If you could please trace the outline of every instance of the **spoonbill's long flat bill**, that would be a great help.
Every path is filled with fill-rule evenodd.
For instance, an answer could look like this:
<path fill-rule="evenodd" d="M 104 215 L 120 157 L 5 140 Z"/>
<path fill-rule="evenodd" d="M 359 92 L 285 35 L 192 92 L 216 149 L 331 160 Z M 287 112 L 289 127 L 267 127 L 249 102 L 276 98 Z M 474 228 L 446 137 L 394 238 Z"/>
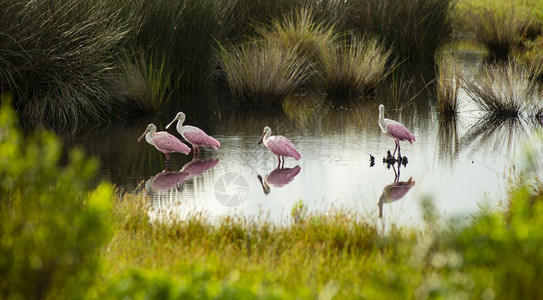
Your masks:
<path fill-rule="evenodd" d="M 379 120 L 378 122 L 381 129 L 386 135 L 394 139 L 396 146 L 393 155 L 394 156 L 397 149 L 400 157 L 401 157 L 400 146 L 400 141 L 407 141 L 412 144 L 412 141 L 416 141 L 415 136 L 402 124 L 394 120 L 389 120 L 391 119 L 384 118 L 384 108 L 385 110 L 383 103 L 379 107 Z"/>
<path fill-rule="evenodd" d="M 154 124 L 150 123 L 147 127 L 144 133 L 137 139 L 139 143 L 144 137 L 149 144 L 154 145 L 156 149 L 164 153 L 166 160 L 165 159 L 166 164 L 169 164 L 169 153 L 173 153 L 176 152 L 186 154 L 190 153 L 190 148 L 174 136 L 164 131 L 156 132 L 157 128 Z"/>
<path fill-rule="evenodd" d="M 263 129 L 263 133 L 258 143 L 259 144 L 263 143 L 268 149 L 278 157 L 279 163 L 284 165 L 284 160 L 285 156 L 294 158 L 298 161 L 301 157 L 301 156 L 294 146 L 292 142 L 285 137 L 280 135 L 271 136 L 271 128 L 267 126 Z"/>
<path fill-rule="evenodd" d="M 206 133 L 201 129 L 197 127 L 188 125 L 183 126 L 186 117 L 183 112 L 179 112 L 176 116 L 166 127 L 167 130 L 175 121 L 178 121 L 176 128 L 177 130 L 184 139 L 192 145 L 194 152 L 194 154 L 199 153 L 199 147 L 210 147 L 216 149 L 220 147 L 220 143 L 214 138 Z"/>

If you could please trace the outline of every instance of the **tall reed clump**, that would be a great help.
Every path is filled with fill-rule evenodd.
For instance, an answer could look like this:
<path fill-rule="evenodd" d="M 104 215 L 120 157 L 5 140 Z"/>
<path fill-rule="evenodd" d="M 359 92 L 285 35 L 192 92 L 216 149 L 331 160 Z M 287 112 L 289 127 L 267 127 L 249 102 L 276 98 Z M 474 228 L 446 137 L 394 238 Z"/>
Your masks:
<path fill-rule="evenodd" d="M 437 93 L 438 109 L 441 114 L 455 116 L 458 111 L 458 96 L 462 79 L 462 76 L 460 66 L 452 57 L 444 56 L 439 60 L 437 65 L 438 71 L 437 81 L 436 83 Z"/>
<path fill-rule="evenodd" d="M 379 0 L 356 0 L 347 2 L 346 30 L 354 29 L 359 34 L 369 34 L 373 36 L 379 36 L 384 42 L 386 47 L 394 49 L 394 53 L 400 60 L 427 61 L 432 61 L 436 52 L 442 44 L 452 33 L 452 16 L 454 12 L 455 0 L 389 0 L 385 1 Z"/>
<path fill-rule="evenodd" d="M 250 105 L 278 105 L 288 95 L 292 93 L 305 83 L 311 74 L 311 66 L 306 56 L 299 55 L 298 49 L 287 49 L 277 44 L 264 41 L 251 41 L 239 45 L 221 46 L 218 55 L 218 62 L 221 72 L 226 79 L 235 101 L 241 104 Z"/>
<path fill-rule="evenodd" d="M 476 8 L 469 8 L 465 15 L 466 21 L 470 30 L 475 34 L 475 39 L 485 46 L 489 53 L 490 58 L 497 61 L 507 60 L 514 49 L 520 45 L 527 28 L 531 22 L 531 16 L 525 11 L 519 8 L 514 4 L 498 2 L 497 3 L 489 4 Z"/>
<path fill-rule="evenodd" d="M 146 112 L 157 112 L 161 109 L 163 104 L 167 103 L 171 98 L 173 91 L 176 87 L 175 82 L 172 78 L 171 70 L 166 67 L 166 57 L 151 56 L 147 58 L 143 52 L 131 56 L 125 55 L 121 60 L 120 78 L 116 82 L 115 88 L 116 98 L 122 99 L 125 105 L 130 108 Z"/>
<path fill-rule="evenodd" d="M 317 74 L 319 85 L 323 86 L 324 91 L 330 95 L 337 96 L 369 94 L 375 90 L 388 73 L 387 64 L 391 56 L 391 50 L 387 50 L 377 39 L 368 37 L 355 38 L 350 41 L 345 40 L 334 43 L 324 45 L 319 50 L 319 55 L 317 65 Z"/>
<path fill-rule="evenodd" d="M 10 90 L 14 96 L 15 105 L 25 119 L 35 122 L 44 122 L 51 125 L 68 126 L 90 119 L 105 119 L 110 111 L 110 97 L 107 87 L 112 77 L 112 70 L 115 66 L 114 58 L 130 27 L 126 19 L 120 17 L 105 1 L 85 0 L 48 0 L 44 1 L 0 0 L 0 13 L 4 16 L 0 21 L 0 85 L 3 90 Z"/>
<path fill-rule="evenodd" d="M 463 85 L 467 94 L 480 109 L 491 114 L 496 117 L 517 117 L 524 113 L 530 113 L 536 110 L 541 104 L 535 98 L 534 80 L 527 69 L 513 61 L 495 64 L 486 64 L 482 66 L 480 71 L 474 76 L 470 77 L 462 75 L 462 79 Z"/>
<path fill-rule="evenodd" d="M 262 39 L 282 46 L 288 50 L 296 48 L 300 55 L 305 55 L 310 57 L 314 60 L 318 60 L 318 53 L 320 49 L 327 47 L 337 39 L 337 35 L 334 32 L 334 26 L 316 22 L 314 16 L 313 10 L 310 6 L 290 13 L 281 20 L 275 20 L 271 26 L 265 26 L 257 28 L 257 32 Z"/>
<path fill-rule="evenodd" d="M 0 174 L 2 181 L 0 188 L 0 297 L 4 299 L 32 299 L 85 298 L 88 288 L 92 285 L 100 269 L 99 252 L 111 233 L 110 221 L 113 190 L 112 184 L 102 183 L 95 190 L 88 189 L 89 181 L 94 175 L 97 164 L 95 160 L 85 158 L 82 152 L 74 150 L 69 153 L 69 160 L 63 167 L 59 166 L 62 147 L 57 137 L 48 132 L 36 132 L 25 137 L 18 127 L 14 111 L 4 95 L 0 112 Z"/>

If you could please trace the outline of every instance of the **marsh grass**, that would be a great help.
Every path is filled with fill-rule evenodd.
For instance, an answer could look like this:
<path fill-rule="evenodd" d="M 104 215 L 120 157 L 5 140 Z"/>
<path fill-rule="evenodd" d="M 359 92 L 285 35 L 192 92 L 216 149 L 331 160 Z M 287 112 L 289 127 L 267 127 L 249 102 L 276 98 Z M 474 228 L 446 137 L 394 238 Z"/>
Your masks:
<path fill-rule="evenodd" d="M 130 108 L 139 110 L 150 113 L 157 112 L 161 109 L 164 104 L 168 102 L 177 86 L 176 81 L 172 77 L 172 71 L 166 66 L 167 60 L 166 56 L 152 55 L 148 58 L 141 52 L 132 56 L 125 55 L 121 63 L 121 75 L 117 82 L 115 91 L 124 102 L 124 104 Z"/>
<path fill-rule="evenodd" d="M 497 61 L 503 61 L 508 59 L 513 50 L 520 46 L 522 39 L 528 27 L 532 21 L 531 17 L 525 10 L 517 8 L 515 4 L 511 4 L 502 2 L 498 2 L 493 4 L 486 4 L 479 7 L 470 7 L 466 14 L 467 21 L 468 26 L 475 36 L 475 39 L 485 46 L 489 53 L 490 59 Z"/>
<path fill-rule="evenodd" d="M 299 54 L 311 57 L 316 61 L 319 49 L 323 48 L 336 41 L 338 35 L 334 33 L 334 26 L 322 23 L 318 23 L 315 19 L 313 10 L 310 6 L 309 8 L 303 8 L 295 12 L 289 14 L 280 20 L 275 20 L 271 26 L 258 28 L 257 32 L 262 39 L 283 46 L 286 50 L 297 49 Z"/>
<path fill-rule="evenodd" d="M 251 41 L 239 45 L 221 46 L 218 55 L 218 63 L 220 67 L 220 71 L 226 79 L 235 101 L 241 104 L 250 105 L 279 105 L 283 99 L 305 83 L 312 73 L 310 64 L 307 57 L 300 55 L 297 49 L 286 49 L 279 44 L 263 41 Z"/>
<path fill-rule="evenodd" d="M 122 18 L 104 1 L 79 0 L 43 1 L 11 1 L 1 0 L 0 9 L 3 16 L 0 21 L 0 84 L 2 89 L 11 91 L 14 96 L 14 103 L 25 119 L 38 123 L 45 123 L 59 127 L 72 126 L 89 119 L 106 119 L 110 109 L 110 99 L 107 87 L 112 77 L 112 70 L 115 66 L 114 57 L 131 26 Z"/>
<path fill-rule="evenodd" d="M 455 116 L 458 111 L 458 94 L 459 94 L 462 77 L 461 71 L 461 67 L 455 59 L 444 55 L 438 62 L 437 69 L 438 67 L 436 85 L 437 93 L 438 109 L 441 114 Z"/>
<path fill-rule="evenodd" d="M 463 85 L 467 94 L 480 109 L 496 117 L 518 117 L 525 113 L 533 113 L 540 104 L 541 101 L 537 101 L 534 87 L 534 81 L 531 77 L 529 71 L 524 67 L 512 61 L 495 64 L 486 64 L 482 66 L 480 71 L 474 77 L 462 76 Z"/>
<path fill-rule="evenodd" d="M 353 29 L 360 34 L 368 34 L 381 37 L 387 48 L 394 48 L 394 53 L 400 60 L 425 61 L 432 61 L 436 52 L 444 41 L 448 39 L 452 32 L 452 20 L 455 2 L 451 0 L 391 0 L 387 1 L 375 0 L 359 1 L 348 1 L 346 30 Z"/>
<path fill-rule="evenodd" d="M 349 213 L 339 213 L 326 216 L 310 213 L 303 209 L 303 204 L 297 206 L 296 220 L 285 224 L 270 223 L 265 219 L 250 220 L 243 217 L 225 217 L 212 222 L 203 214 L 196 213 L 184 220 L 149 223 L 144 199 L 137 195 L 127 195 L 115 213 L 115 232 L 104 258 L 111 272 L 104 278 L 106 291 L 117 291 L 122 285 L 135 280 L 134 286 L 125 293 L 147 292 L 147 286 L 157 280 L 156 274 L 167 274 L 168 290 L 171 298 L 186 295 L 223 298 L 227 295 L 236 298 L 272 297 L 287 298 L 298 296 L 316 297 L 325 290 L 328 284 L 336 296 L 358 297 L 367 293 L 385 296 L 398 295 L 418 279 L 420 273 L 408 266 L 396 268 L 389 259 L 396 255 L 406 258 L 405 246 L 414 243 L 416 239 L 414 232 L 405 231 L 401 233 L 392 230 L 389 237 L 380 236 L 376 227 Z M 386 266 L 393 272 L 409 271 L 407 275 L 389 282 L 381 272 Z M 353 283 L 368 277 L 380 283 L 372 287 L 366 285 L 363 291 Z"/>
<path fill-rule="evenodd" d="M 334 96 L 345 96 L 366 95 L 371 93 L 377 88 L 380 83 L 389 73 L 387 65 L 391 57 L 391 51 L 386 49 L 377 39 L 368 37 L 361 38 L 354 38 L 350 41 L 343 40 L 329 45 L 324 45 L 320 48 L 317 66 L 317 74 L 319 82 L 327 94 Z"/>

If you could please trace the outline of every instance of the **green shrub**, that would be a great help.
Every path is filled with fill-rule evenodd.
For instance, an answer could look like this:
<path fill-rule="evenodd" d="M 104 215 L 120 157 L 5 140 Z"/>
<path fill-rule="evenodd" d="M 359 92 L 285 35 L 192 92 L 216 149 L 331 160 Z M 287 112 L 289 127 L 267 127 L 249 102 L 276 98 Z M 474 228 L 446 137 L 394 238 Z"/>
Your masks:
<path fill-rule="evenodd" d="M 67 165 L 59 168 L 61 148 L 58 138 L 49 133 L 44 132 L 25 137 L 17 127 L 14 111 L 4 96 L 0 114 L 0 204 L 0 297 L 5 299 L 80 298 L 86 293 L 86 289 L 92 284 L 99 267 L 98 254 L 110 231 L 109 223 L 111 201 L 114 191 L 110 184 L 101 184 L 94 190 L 89 190 L 88 181 L 94 174 L 96 167 L 96 161 L 85 158 L 80 151 L 71 151 Z"/>

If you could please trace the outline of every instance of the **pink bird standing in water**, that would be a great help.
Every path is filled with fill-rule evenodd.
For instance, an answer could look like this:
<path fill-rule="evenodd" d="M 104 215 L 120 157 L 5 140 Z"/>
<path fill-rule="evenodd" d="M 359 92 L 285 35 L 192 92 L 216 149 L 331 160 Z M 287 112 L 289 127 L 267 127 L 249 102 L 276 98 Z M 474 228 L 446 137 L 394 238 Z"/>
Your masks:
<path fill-rule="evenodd" d="M 278 157 L 279 163 L 281 165 L 281 157 L 284 166 L 284 160 L 285 156 L 292 157 L 298 160 L 302 157 L 301 156 L 294 146 L 292 142 L 283 136 L 277 135 L 271 136 L 271 127 L 266 126 L 260 139 L 257 144 L 265 143 L 264 144 L 267 148 Z"/>
<path fill-rule="evenodd" d="M 194 152 L 194 154 L 199 153 L 199 147 L 211 147 L 215 149 L 220 148 L 220 143 L 214 138 L 205 133 L 202 129 L 193 126 L 187 125 L 183 126 L 183 122 L 185 121 L 185 115 L 183 112 L 179 112 L 169 125 L 165 126 L 167 130 L 175 121 L 178 121 L 176 128 L 177 130 L 184 139 L 192 145 Z"/>
<path fill-rule="evenodd" d="M 400 141 L 409 141 L 412 145 L 412 141 L 416 141 L 415 136 L 402 124 L 396 121 L 384 118 L 384 106 L 382 103 L 379 107 L 379 120 L 378 122 L 380 127 L 385 134 L 386 135 L 394 139 L 396 146 L 393 155 L 394 156 L 397 149 L 400 157 L 401 157 L 400 146 Z"/>
<path fill-rule="evenodd" d="M 150 144 L 155 146 L 158 150 L 164 153 L 166 158 L 165 163 L 169 165 L 169 153 L 173 153 L 176 152 L 186 154 L 190 154 L 190 148 L 174 136 L 164 131 L 156 132 L 157 128 L 154 124 L 150 123 L 147 127 L 144 133 L 137 139 L 139 143 L 143 138 L 145 136 L 146 141 Z"/>

